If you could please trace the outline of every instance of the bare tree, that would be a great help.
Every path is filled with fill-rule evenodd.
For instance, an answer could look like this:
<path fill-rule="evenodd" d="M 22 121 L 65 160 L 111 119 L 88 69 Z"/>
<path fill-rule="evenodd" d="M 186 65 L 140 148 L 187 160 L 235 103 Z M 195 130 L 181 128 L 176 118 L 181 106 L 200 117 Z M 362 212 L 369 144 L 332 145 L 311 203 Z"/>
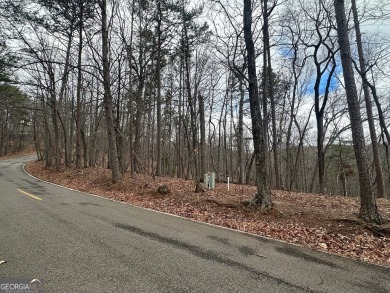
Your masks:
<path fill-rule="evenodd" d="M 363 81 L 363 90 L 367 113 L 367 117 L 372 145 L 372 149 L 373 153 L 376 175 L 376 182 L 378 197 L 385 197 L 384 183 L 378 145 L 377 136 L 375 129 L 374 117 L 372 109 L 372 105 L 371 98 L 369 90 L 367 83 Z M 359 20 L 358 12 L 356 2 L 356 0 L 351 0 L 354 24 L 356 36 L 356 42 L 358 51 L 360 70 L 363 76 L 363 80 L 366 80 L 366 66 L 363 49 Z"/>
<path fill-rule="evenodd" d="M 252 5 L 251 0 L 244 0 L 244 16 L 243 20 L 244 26 L 244 32 L 247 55 L 248 81 L 249 85 L 249 94 L 251 114 L 253 139 L 256 170 L 256 175 L 257 193 L 253 201 L 256 204 L 260 204 L 263 209 L 270 209 L 272 206 L 272 200 L 271 193 L 268 182 L 268 176 L 266 164 L 267 149 L 266 148 L 266 136 L 263 116 L 261 112 L 259 100 L 259 95 L 257 79 L 255 53 L 252 31 Z"/>
<path fill-rule="evenodd" d="M 338 38 L 340 49 L 341 58 L 349 112 L 351 124 L 352 135 L 359 176 L 360 193 L 361 203 L 359 216 L 363 219 L 369 222 L 381 223 L 382 220 L 377 207 L 376 201 L 376 197 L 372 190 L 371 177 L 368 161 L 365 150 L 365 140 L 364 136 L 360 109 L 352 64 L 351 50 L 348 35 L 348 24 L 345 11 L 345 5 L 344 0 L 334 0 L 334 4 L 336 15 Z"/>
<path fill-rule="evenodd" d="M 109 59 L 109 50 L 108 27 L 107 22 L 108 18 L 107 13 L 107 0 L 103 0 L 99 2 L 99 4 L 101 10 L 102 48 L 103 70 L 104 101 L 105 110 L 107 127 L 107 132 L 109 148 L 109 156 L 110 166 L 112 174 L 112 180 L 114 183 L 119 181 L 122 177 L 119 166 L 118 154 L 116 140 L 116 133 L 114 127 L 113 106 L 113 102 L 111 90 L 110 68 Z"/>

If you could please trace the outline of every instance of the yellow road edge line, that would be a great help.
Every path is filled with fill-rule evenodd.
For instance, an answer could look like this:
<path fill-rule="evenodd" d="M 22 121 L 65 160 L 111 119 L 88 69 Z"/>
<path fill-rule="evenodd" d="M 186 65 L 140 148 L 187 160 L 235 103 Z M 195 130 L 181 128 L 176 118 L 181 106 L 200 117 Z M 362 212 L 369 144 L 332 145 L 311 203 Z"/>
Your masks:
<path fill-rule="evenodd" d="M 29 193 L 19 189 L 17 189 L 18 191 L 24 194 L 37 200 L 42 200 L 42 199 Z"/>

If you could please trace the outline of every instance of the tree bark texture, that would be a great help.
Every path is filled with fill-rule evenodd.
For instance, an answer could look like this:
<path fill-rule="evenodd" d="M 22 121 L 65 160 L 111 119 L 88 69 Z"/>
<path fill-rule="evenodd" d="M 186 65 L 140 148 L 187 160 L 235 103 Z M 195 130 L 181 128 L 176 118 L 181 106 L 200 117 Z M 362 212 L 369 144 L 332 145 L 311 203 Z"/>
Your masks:
<path fill-rule="evenodd" d="M 116 141 L 116 136 L 114 127 L 113 106 L 113 102 L 110 85 L 110 69 L 108 57 L 108 46 L 109 48 L 108 39 L 107 12 L 107 0 L 102 0 L 100 4 L 101 6 L 102 28 L 102 48 L 103 70 L 104 101 L 105 111 L 106 115 L 107 131 L 109 150 L 109 158 L 110 166 L 112 174 L 112 182 L 118 182 L 121 178 Z"/>
<path fill-rule="evenodd" d="M 348 36 L 348 26 L 345 11 L 344 0 L 334 0 L 336 16 L 338 37 L 340 48 L 342 66 L 347 98 L 348 108 L 351 122 L 351 126 L 354 150 L 356 159 L 359 177 L 360 193 L 361 203 L 359 216 L 363 219 L 369 222 L 381 223 L 381 218 L 377 208 L 376 197 L 372 190 L 371 173 L 370 175 L 369 165 L 365 150 L 365 142 L 356 85 L 355 82 L 351 56 L 350 44 Z"/>
<path fill-rule="evenodd" d="M 268 178 L 266 162 L 266 137 L 263 118 L 261 112 L 259 100 L 258 86 L 257 79 L 256 68 L 255 51 L 252 33 L 252 7 L 251 0 L 244 0 L 244 35 L 247 55 L 248 71 L 249 92 L 250 108 L 252 124 L 252 129 L 254 148 L 256 171 L 256 175 L 257 193 L 254 199 L 255 203 L 260 204 L 264 210 L 272 207 L 272 200 L 271 193 L 268 182 Z"/>
<path fill-rule="evenodd" d="M 376 175 L 376 182 L 378 197 L 382 198 L 385 197 L 385 193 L 383 176 L 379 153 L 378 143 L 376 134 L 375 127 L 374 119 L 372 109 L 372 103 L 368 85 L 363 81 L 363 87 L 364 97 L 366 105 L 367 115 L 372 146 Z M 366 76 L 366 68 L 364 55 L 363 51 L 360 27 L 357 8 L 356 4 L 356 0 L 352 0 L 352 9 L 355 29 L 356 35 L 356 42 L 358 51 L 360 70 L 362 75 Z"/>

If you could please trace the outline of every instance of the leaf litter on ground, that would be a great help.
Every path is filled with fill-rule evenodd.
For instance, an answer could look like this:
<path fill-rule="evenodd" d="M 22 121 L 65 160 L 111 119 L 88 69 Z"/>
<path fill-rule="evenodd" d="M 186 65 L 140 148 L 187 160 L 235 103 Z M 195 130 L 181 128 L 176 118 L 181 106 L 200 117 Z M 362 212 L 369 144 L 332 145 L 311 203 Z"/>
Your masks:
<path fill-rule="evenodd" d="M 253 198 L 256 192 L 255 186 L 234 184 L 230 184 L 229 192 L 225 183 L 217 183 L 215 190 L 204 189 L 204 192 L 195 193 L 194 181 L 168 177 L 157 177 L 153 179 L 150 175 L 136 174 L 133 179 L 127 172 L 119 183 L 111 184 L 110 170 L 98 167 L 85 169 L 68 168 L 57 172 L 44 166 L 42 162 L 33 161 L 27 164 L 27 171 L 41 179 L 82 191 L 138 206 L 181 216 L 254 234 L 301 245 L 314 249 L 365 261 L 379 265 L 390 267 L 390 235 L 377 230 L 358 219 L 359 199 L 355 197 L 332 196 L 277 190 L 272 191 L 274 205 L 272 210 L 264 211 L 259 208 L 244 206 L 242 202 Z M 390 218 L 390 201 L 385 199 L 378 199 L 378 206 L 387 226 Z M 161 196 L 157 189 L 164 184 L 169 187 L 170 192 Z"/>

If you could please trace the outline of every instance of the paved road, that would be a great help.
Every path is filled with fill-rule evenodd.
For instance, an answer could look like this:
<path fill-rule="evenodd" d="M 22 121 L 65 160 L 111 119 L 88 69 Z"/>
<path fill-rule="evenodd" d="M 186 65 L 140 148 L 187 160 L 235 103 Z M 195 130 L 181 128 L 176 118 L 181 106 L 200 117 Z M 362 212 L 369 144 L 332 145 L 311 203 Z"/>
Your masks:
<path fill-rule="evenodd" d="M 390 269 L 379 267 L 259 237 L 245 234 L 147 210 L 72 191 L 36 180 L 23 172 L 22 166 L 29 158 L 13 159 L 0 162 L 0 260 L 7 260 L 5 264 L 0 265 L 0 278 L 36 278 L 45 280 L 46 292 L 333 292 L 390 292 Z"/>

